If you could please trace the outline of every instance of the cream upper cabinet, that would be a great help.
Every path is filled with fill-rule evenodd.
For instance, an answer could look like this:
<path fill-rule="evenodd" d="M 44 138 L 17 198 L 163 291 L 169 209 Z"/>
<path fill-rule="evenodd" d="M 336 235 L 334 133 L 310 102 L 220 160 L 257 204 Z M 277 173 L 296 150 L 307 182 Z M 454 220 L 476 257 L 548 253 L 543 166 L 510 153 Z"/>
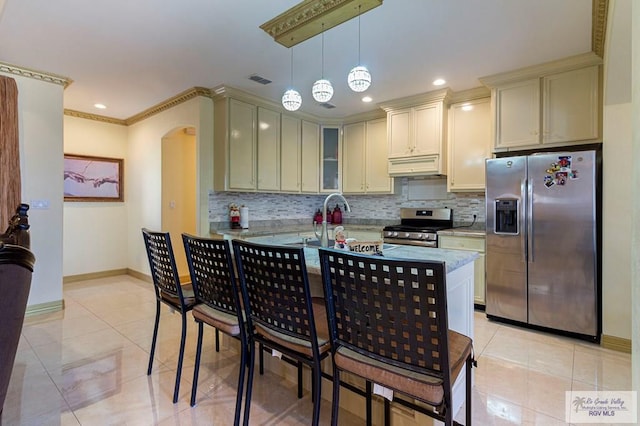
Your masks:
<path fill-rule="evenodd" d="M 448 160 L 447 191 L 452 192 L 483 192 L 485 188 L 485 159 L 491 158 L 491 108 L 490 97 L 463 102 L 450 104 L 448 118 L 449 125 L 448 140 Z"/>
<path fill-rule="evenodd" d="M 365 153 L 366 187 L 366 192 L 371 193 L 393 193 L 394 179 L 389 176 L 387 155 L 387 121 L 385 117 L 380 119 L 372 120 L 366 122 L 366 149 Z"/>
<path fill-rule="evenodd" d="M 393 188 L 393 179 L 388 175 L 386 118 L 367 121 L 344 125 L 343 129 L 342 186 L 344 193 L 391 193 Z"/>
<path fill-rule="evenodd" d="M 414 176 L 446 173 L 446 129 L 447 121 L 446 100 L 449 95 L 449 88 L 438 91 L 403 99 L 392 101 L 381 106 L 387 113 L 388 167 L 389 176 Z"/>
<path fill-rule="evenodd" d="M 287 192 L 300 192 L 301 188 L 301 180 L 302 176 L 301 171 L 302 166 L 301 157 L 301 119 L 286 115 L 281 115 L 281 123 L 280 168 L 280 190 Z M 316 165 L 318 160 L 316 156 Z"/>
<path fill-rule="evenodd" d="M 256 166 L 257 148 L 256 122 L 257 110 L 256 106 L 230 98 L 228 106 L 229 110 L 228 119 L 228 190 L 255 190 L 257 186 L 257 170 Z"/>
<path fill-rule="evenodd" d="M 504 148 L 535 145 L 539 143 L 540 137 L 540 82 L 538 78 L 512 83 L 496 88 L 495 99 L 497 113 L 496 122 L 496 148 Z"/>
<path fill-rule="evenodd" d="M 595 140 L 599 138 L 599 66 L 592 66 L 586 68 L 549 75 L 543 78 L 543 127 L 542 142 L 546 144 L 563 143 L 563 142 Z"/>
<path fill-rule="evenodd" d="M 281 141 L 280 118 L 280 113 L 265 108 L 259 107 L 257 109 L 258 124 L 257 129 L 257 173 L 258 177 L 257 184 L 258 191 L 269 191 L 271 192 L 280 190 L 280 145 Z"/>
<path fill-rule="evenodd" d="M 493 115 L 493 132 L 496 152 L 521 149 L 537 149 L 543 146 L 564 146 L 589 142 L 599 142 L 601 138 L 602 118 L 602 105 L 600 81 L 600 71 L 602 60 L 593 53 L 590 53 L 480 79 L 484 84 L 492 89 Z"/>
<path fill-rule="evenodd" d="M 321 152 L 320 171 L 321 176 L 320 187 L 320 192 L 332 192 L 340 190 L 340 128 L 335 126 L 324 126 L 322 129 Z"/>
<path fill-rule="evenodd" d="M 344 193 L 360 193 L 365 192 L 365 151 L 366 125 L 364 121 L 358 123 L 348 124 L 343 126 L 343 163 L 342 188 Z"/>
<path fill-rule="evenodd" d="M 301 169 L 301 191 L 305 193 L 318 193 L 320 180 L 320 126 L 315 123 L 303 120 L 302 122 Z"/>

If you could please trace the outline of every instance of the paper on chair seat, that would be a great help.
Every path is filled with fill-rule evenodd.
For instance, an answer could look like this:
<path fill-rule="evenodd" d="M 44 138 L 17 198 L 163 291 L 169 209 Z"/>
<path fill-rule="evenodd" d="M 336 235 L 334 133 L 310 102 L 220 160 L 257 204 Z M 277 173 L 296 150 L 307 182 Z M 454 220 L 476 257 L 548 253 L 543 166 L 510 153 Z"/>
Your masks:
<path fill-rule="evenodd" d="M 390 401 L 393 401 L 393 390 L 374 383 L 373 390 L 373 394 L 380 395 Z"/>

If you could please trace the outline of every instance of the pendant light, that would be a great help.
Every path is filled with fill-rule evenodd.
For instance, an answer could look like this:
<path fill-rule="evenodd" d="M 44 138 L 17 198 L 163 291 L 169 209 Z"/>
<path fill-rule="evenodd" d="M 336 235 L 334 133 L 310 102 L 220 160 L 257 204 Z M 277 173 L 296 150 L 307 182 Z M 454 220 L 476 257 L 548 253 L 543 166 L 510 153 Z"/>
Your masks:
<path fill-rule="evenodd" d="M 370 86 L 371 82 L 371 76 L 368 70 L 365 66 L 361 65 L 360 58 L 360 46 L 361 42 L 360 17 L 361 16 L 360 11 L 361 6 L 359 4 L 358 25 L 358 65 L 351 70 L 348 75 L 348 84 L 351 89 L 356 92 L 364 92 Z"/>
<path fill-rule="evenodd" d="M 321 74 L 321 78 L 314 83 L 312 87 L 312 95 L 314 99 L 318 102 L 322 103 L 327 102 L 333 97 L 334 90 L 330 81 L 324 78 L 324 23 L 322 23 L 322 30 L 321 34 L 322 44 L 321 57 L 322 63 Z"/>
<path fill-rule="evenodd" d="M 282 103 L 283 107 L 289 111 L 295 111 L 299 109 L 302 103 L 302 98 L 299 92 L 292 88 L 290 88 L 283 94 L 282 99 Z M 293 86 L 293 48 L 289 48 L 291 49 L 291 77 L 290 86 Z"/>

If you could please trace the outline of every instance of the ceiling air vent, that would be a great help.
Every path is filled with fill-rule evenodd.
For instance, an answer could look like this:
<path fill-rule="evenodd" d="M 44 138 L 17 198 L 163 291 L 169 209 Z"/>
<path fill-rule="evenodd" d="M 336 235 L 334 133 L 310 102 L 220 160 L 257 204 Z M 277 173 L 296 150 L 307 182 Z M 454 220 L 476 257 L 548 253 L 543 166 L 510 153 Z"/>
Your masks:
<path fill-rule="evenodd" d="M 256 74 L 249 76 L 249 79 L 256 82 L 261 84 L 266 85 L 272 82 L 272 81 Z"/>
<path fill-rule="evenodd" d="M 327 109 L 331 109 L 336 108 L 336 105 L 333 104 L 329 102 L 323 102 L 325 103 L 320 103 L 319 105 Z"/>

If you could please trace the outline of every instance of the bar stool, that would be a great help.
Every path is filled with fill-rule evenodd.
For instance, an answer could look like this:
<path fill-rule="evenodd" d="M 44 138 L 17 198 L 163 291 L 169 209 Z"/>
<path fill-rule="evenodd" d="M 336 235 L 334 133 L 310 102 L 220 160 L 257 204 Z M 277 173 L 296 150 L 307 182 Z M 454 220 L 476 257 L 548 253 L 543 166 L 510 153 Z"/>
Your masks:
<path fill-rule="evenodd" d="M 194 406 L 196 402 L 196 394 L 201 356 L 203 333 L 203 324 L 207 324 L 240 341 L 240 362 L 238 379 L 234 425 L 239 425 L 244 385 L 247 356 L 247 335 L 242 314 L 242 306 L 240 302 L 240 291 L 236 282 L 229 241 L 222 239 L 201 238 L 186 234 L 182 234 L 183 241 L 191 278 L 196 300 L 196 304 L 192 311 L 193 316 L 198 325 L 198 335 L 195 366 L 190 405 Z M 216 347 L 219 351 L 217 335 L 216 336 Z"/>
<path fill-rule="evenodd" d="M 338 424 L 340 372 L 348 372 L 431 406 L 427 408 L 398 397 L 394 401 L 451 425 L 453 421 L 452 386 L 462 370 L 466 365 L 466 426 L 471 425 L 471 368 L 474 363 L 472 342 L 469 337 L 448 329 L 445 273 L 445 262 L 393 259 L 338 250 L 320 248 L 319 253 L 331 343 L 333 370 L 332 426 Z M 389 405 L 385 399 L 385 425 L 389 420 Z M 370 403 L 367 399 L 367 422 L 371 420 Z"/>
<path fill-rule="evenodd" d="M 147 375 L 151 375 L 156 344 L 161 308 L 161 302 L 180 313 L 182 322 L 181 337 L 173 399 L 173 403 L 177 402 L 178 398 L 186 337 L 187 324 L 186 315 L 193 307 L 196 302 L 191 284 L 181 285 L 176 265 L 169 232 L 157 232 L 143 228 L 142 232 L 150 267 L 156 298 L 156 312 L 152 342 L 150 353 Z"/>
<path fill-rule="evenodd" d="M 308 280 L 303 248 L 257 244 L 245 241 L 233 240 L 234 253 L 248 326 L 250 359 L 244 419 L 244 424 L 248 425 L 249 419 L 256 343 L 281 353 L 286 357 L 311 367 L 312 373 L 312 397 L 314 404 L 312 425 L 318 425 L 320 412 L 321 394 L 321 361 L 330 354 L 328 337 L 318 336 L 314 316 L 314 307 L 322 309 L 321 305 L 313 303 Z"/>

